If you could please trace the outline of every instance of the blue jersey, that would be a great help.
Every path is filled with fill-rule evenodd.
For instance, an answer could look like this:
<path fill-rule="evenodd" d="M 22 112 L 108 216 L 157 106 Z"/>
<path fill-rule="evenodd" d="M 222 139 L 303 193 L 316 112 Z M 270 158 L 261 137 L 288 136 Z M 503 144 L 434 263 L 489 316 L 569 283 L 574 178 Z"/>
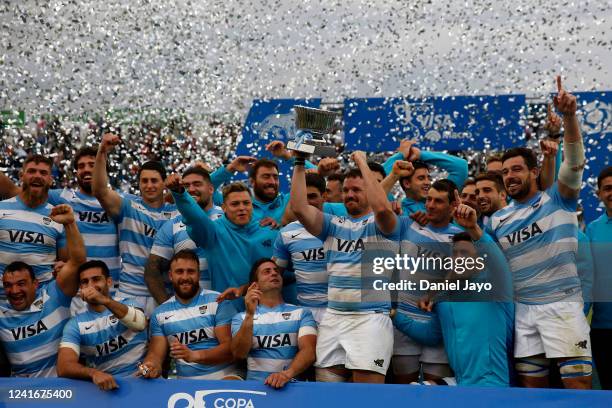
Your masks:
<path fill-rule="evenodd" d="M 189 249 L 195 251 L 199 258 L 200 270 L 200 288 L 211 289 L 211 280 L 208 268 L 208 261 L 204 249 L 196 246 L 187 233 L 187 229 L 183 221 L 183 217 L 179 215 L 172 220 L 166 221 L 160 230 L 156 234 L 154 243 L 150 254 L 156 255 L 169 261 L 173 255 L 182 250 Z M 207 214 L 211 220 L 215 220 L 223 216 L 223 212 L 220 207 L 214 206 Z"/>
<path fill-rule="evenodd" d="M 253 213 L 252 218 L 254 221 L 258 221 L 269 216 L 279 222 L 281 221 L 286 208 L 289 202 L 290 197 L 289 193 L 279 193 L 275 199 L 269 202 L 263 202 L 254 197 L 253 198 Z"/>
<path fill-rule="evenodd" d="M 76 190 L 66 188 L 64 189 L 54 189 L 49 191 L 49 202 L 54 205 L 63 204 L 67 204 L 71 206 L 75 214 L 77 225 L 85 244 L 88 260 L 99 260 L 104 261 L 110 271 L 113 282 L 118 283 L 121 267 L 119 252 L 117 227 L 113 220 L 105 211 L 97 199 L 93 196 L 88 195 Z"/>
<path fill-rule="evenodd" d="M 63 225 L 54 222 L 49 216 L 51 210 L 53 206 L 47 202 L 35 208 L 30 208 L 23 203 L 20 198 L 17 196 L 0 202 L 0 279 L 6 266 L 15 261 L 24 261 L 32 267 L 39 282 L 46 282 L 52 279 L 53 266 L 57 257 L 57 250 L 66 245 L 65 231 Z M 3 288 L 0 292 L 0 297 L 4 298 Z"/>
<path fill-rule="evenodd" d="M 283 268 L 290 268 L 294 269 L 297 286 L 297 299 L 300 306 L 317 307 L 327 307 L 327 300 L 328 280 L 326 255 L 322 242 L 307 231 L 302 224 L 296 221 L 282 228 L 275 242 L 273 255 L 277 264 Z"/>
<path fill-rule="evenodd" d="M 419 160 L 428 164 L 429 165 L 433 165 L 443 170 L 446 170 L 448 174 L 446 178 L 450 180 L 461 190 L 465 181 L 468 176 L 468 165 L 467 161 L 459 157 L 453 155 L 437 152 L 422 150 L 420 154 Z M 391 173 L 394 163 L 399 160 L 405 160 L 402 153 L 398 152 L 389 158 L 383 165 L 383 166 L 388 175 Z"/>
<path fill-rule="evenodd" d="M 16 311 L 7 303 L 0 306 L 0 338 L 2 342 L 8 359 L 11 364 L 12 376 L 25 377 L 56 377 L 57 352 L 63 329 L 70 318 L 70 305 L 72 298 L 65 295 L 54 280 L 39 286 L 35 299 L 30 308 L 24 311 Z"/>
<path fill-rule="evenodd" d="M 146 327 L 143 331 L 136 331 L 128 328 L 114 315 L 106 308 L 101 314 L 89 309 L 85 312 L 78 314 L 69 321 L 64 328 L 60 346 L 70 348 L 86 360 L 87 365 L 115 376 L 125 377 L 133 375 L 137 370 L 137 363 L 143 360 L 146 353 L 148 339 Z M 128 306 L 136 306 L 133 300 L 123 299 L 120 302 Z"/>
<path fill-rule="evenodd" d="M 401 201 L 402 211 L 402 215 L 407 216 L 419 211 L 426 212 L 425 202 L 421 201 L 417 201 L 407 197 L 406 197 Z"/>
<path fill-rule="evenodd" d="M 327 258 L 328 284 L 328 307 L 338 312 L 357 313 L 363 313 L 379 311 L 388 311 L 390 307 L 390 296 L 388 292 L 373 290 L 374 276 L 362 275 L 362 257 L 368 246 L 384 247 L 384 250 L 396 253 L 399 248 L 400 226 L 399 221 L 393 233 L 387 235 L 382 233 L 376 224 L 374 216 L 370 214 L 360 218 L 340 217 L 324 213 L 322 230 L 317 238 L 324 242 L 324 247 Z"/>
<path fill-rule="evenodd" d="M 463 229 L 451 223 L 444 227 L 437 228 L 430 225 L 422 226 L 410 218 L 402 215 L 401 219 L 400 248 L 400 253 L 415 258 L 445 258 L 452 255 L 452 239 L 454 235 L 463 231 Z M 398 292 L 398 311 L 414 315 L 414 317 L 427 318 L 430 314 L 418 308 L 418 302 L 423 293 L 417 290 Z M 421 279 L 443 279 L 446 272 L 430 267 L 426 267 L 415 271 L 403 269 L 399 271 L 399 278 L 414 281 Z"/>
<path fill-rule="evenodd" d="M 236 287 L 248 283 L 249 279 L 249 272 L 254 262 L 261 258 L 272 258 L 273 247 L 278 231 L 267 227 L 260 227 L 258 221 L 251 221 L 248 225 L 240 226 L 232 223 L 224 216 L 214 222 L 210 220 L 188 192 L 182 194 L 173 194 L 174 198 L 186 224 L 188 234 L 198 246 L 204 248 L 207 254 L 209 271 L 213 289 L 221 292 L 230 287 Z"/>
<path fill-rule="evenodd" d="M 122 270 L 120 275 L 119 290 L 123 293 L 135 296 L 151 296 L 144 280 L 144 268 L 154 242 L 155 235 L 162 226 L 164 222 L 176 216 L 177 212 L 174 205 L 165 204 L 159 208 L 153 208 L 146 205 L 141 198 L 134 198 L 122 197 L 120 212 L 115 221 L 118 225 L 119 233 L 119 245 L 122 262 Z"/>
<path fill-rule="evenodd" d="M 544 304 L 560 301 L 581 301 L 581 284 L 577 273 L 576 262 L 578 224 L 576 214 L 577 199 L 566 199 L 561 196 L 556 183 L 546 191 L 540 191 L 526 203 L 518 203 L 515 199 L 506 207 L 493 214 L 487 228 L 497 240 L 509 261 L 513 275 L 516 297 L 519 302 L 527 304 Z"/>
<path fill-rule="evenodd" d="M 220 293 L 203 289 L 199 294 L 195 296 L 189 304 L 183 304 L 174 297 L 169 299 L 155 309 L 150 322 L 151 336 L 161 336 L 166 337 L 169 343 L 176 341 L 186 345 L 192 350 L 207 350 L 220 345 L 215 333 L 216 327 L 229 325 L 236 311 L 232 302 L 217 303 L 216 299 Z M 229 367 L 232 363 L 227 363 L 215 365 L 207 365 L 196 363 L 190 363 L 180 359 L 175 362 L 179 378 L 205 378 Z"/>
<path fill-rule="evenodd" d="M 298 351 L 298 339 L 305 335 L 317 335 L 316 324 L 311 312 L 307 309 L 284 303 L 271 308 L 262 305 L 258 305 L 254 316 L 252 345 L 247 360 L 247 380 L 264 381 L 270 374 L 282 371 L 288 368 Z M 245 312 L 235 315 L 232 321 L 232 335 L 236 336 L 245 318 Z"/>
<path fill-rule="evenodd" d="M 593 310 L 592 327 L 597 328 L 608 329 L 612 328 L 612 297 L 609 292 L 612 287 L 612 217 L 605 212 L 599 218 L 592 222 L 587 226 L 586 233 L 589 239 L 594 267 L 594 279 L 592 296 L 594 301 Z"/>

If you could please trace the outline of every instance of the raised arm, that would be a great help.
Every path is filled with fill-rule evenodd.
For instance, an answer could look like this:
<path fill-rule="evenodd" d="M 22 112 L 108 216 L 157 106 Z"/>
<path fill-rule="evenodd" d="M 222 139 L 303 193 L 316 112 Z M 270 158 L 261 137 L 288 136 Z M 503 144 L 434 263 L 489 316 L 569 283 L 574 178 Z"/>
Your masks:
<path fill-rule="evenodd" d="M 381 185 L 376 180 L 368 166 L 366 155 L 361 151 L 355 151 L 352 155 L 352 159 L 361 171 L 366 190 L 366 194 L 371 208 L 374 213 L 378 227 L 383 233 L 388 234 L 392 233 L 396 228 L 398 220 L 386 195 Z"/>
<path fill-rule="evenodd" d="M 576 97 L 563 89 L 560 76 L 557 76 L 557 83 L 558 94 L 554 97 L 553 101 L 557 110 L 563 115 L 564 133 L 564 139 L 563 148 L 564 158 L 559 171 L 558 181 L 557 179 L 559 193 L 563 198 L 570 199 L 576 199 L 579 195 L 582 182 L 582 177 L 585 164 L 585 155 L 583 142 L 576 113 L 577 109 Z"/>
<path fill-rule="evenodd" d="M 402 160 L 394 162 L 390 173 L 388 173 L 387 177 L 381 182 L 381 186 L 385 194 L 389 194 L 393 188 L 393 187 L 400 179 L 404 177 L 408 177 L 413 174 L 414 168 L 411 162 Z"/>
<path fill-rule="evenodd" d="M 322 232 L 324 217 L 322 212 L 316 208 L 308 204 L 307 197 L 307 192 L 305 176 L 304 157 L 296 158 L 294 168 L 290 196 L 290 205 L 291 209 L 297 218 L 304 226 L 308 232 L 315 236 L 319 236 Z"/>
<path fill-rule="evenodd" d="M 107 156 L 120 142 L 119 136 L 111 133 L 105 133 L 99 146 L 95 162 L 92 179 L 92 190 L 94 195 L 108 214 L 114 218 L 120 214 L 122 201 L 121 196 L 111 188 L 108 183 L 107 166 Z"/>
<path fill-rule="evenodd" d="M 234 335 L 231 341 L 231 351 L 235 360 L 246 359 L 251 349 L 253 340 L 252 341 L 253 331 L 254 315 L 262 293 L 259 289 L 257 283 L 252 283 L 248 289 L 245 298 L 245 305 L 246 307 L 245 316 L 238 331 Z"/>
<path fill-rule="evenodd" d="M 460 191 L 462 188 L 464 183 L 468 176 L 468 165 L 467 161 L 459 157 L 452 155 L 439 152 L 423 151 L 415 147 L 412 147 L 413 154 L 411 155 L 415 160 L 418 159 L 428 164 L 434 165 L 448 172 L 448 179 L 454 182 Z"/>
<path fill-rule="evenodd" d="M 157 303 L 160 304 L 166 301 L 170 297 L 166 290 L 163 279 L 163 274 L 169 270 L 169 261 L 161 256 L 150 254 L 145 265 L 144 276 L 149 291 Z"/>
<path fill-rule="evenodd" d="M 557 141 L 548 139 L 546 140 L 541 140 L 540 145 L 543 156 L 543 158 L 540 175 L 540 190 L 546 190 L 552 186 L 555 180 L 557 154 L 559 146 Z"/>
<path fill-rule="evenodd" d="M 78 267 L 86 261 L 86 250 L 83 239 L 77 227 L 72 207 L 66 204 L 62 204 L 52 208 L 50 215 L 51 219 L 56 222 L 63 225 L 66 233 L 66 246 L 68 253 L 68 258 L 58 273 L 56 279 L 58 286 L 66 296 L 71 297 L 75 296 L 79 287 Z"/>

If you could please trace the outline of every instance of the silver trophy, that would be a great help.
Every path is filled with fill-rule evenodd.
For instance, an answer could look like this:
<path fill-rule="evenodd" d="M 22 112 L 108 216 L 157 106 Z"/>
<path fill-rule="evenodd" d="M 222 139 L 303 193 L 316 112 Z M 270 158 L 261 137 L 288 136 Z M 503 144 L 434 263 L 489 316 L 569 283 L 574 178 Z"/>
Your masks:
<path fill-rule="evenodd" d="M 287 149 L 309 154 L 326 157 L 337 155 L 335 146 L 326 140 L 325 136 L 333 132 L 337 115 L 335 112 L 301 106 L 294 106 L 296 114 L 296 125 L 297 131 L 294 139 L 287 142 Z"/>

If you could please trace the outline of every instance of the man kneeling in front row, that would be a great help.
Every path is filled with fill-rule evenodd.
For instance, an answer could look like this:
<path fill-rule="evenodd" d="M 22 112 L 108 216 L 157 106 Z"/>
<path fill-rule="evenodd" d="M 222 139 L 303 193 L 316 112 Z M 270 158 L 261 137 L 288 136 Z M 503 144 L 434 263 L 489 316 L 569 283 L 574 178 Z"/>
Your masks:
<path fill-rule="evenodd" d="M 245 297 L 246 311 L 235 316 L 232 321 L 232 353 L 236 359 L 247 359 L 247 379 L 261 381 L 275 388 L 280 388 L 295 377 L 301 374 L 314 363 L 317 334 L 316 324 L 311 313 L 308 309 L 284 303 L 282 296 L 283 280 L 277 265 L 272 259 L 262 258 L 254 264 L 250 273 L 250 284 Z"/>

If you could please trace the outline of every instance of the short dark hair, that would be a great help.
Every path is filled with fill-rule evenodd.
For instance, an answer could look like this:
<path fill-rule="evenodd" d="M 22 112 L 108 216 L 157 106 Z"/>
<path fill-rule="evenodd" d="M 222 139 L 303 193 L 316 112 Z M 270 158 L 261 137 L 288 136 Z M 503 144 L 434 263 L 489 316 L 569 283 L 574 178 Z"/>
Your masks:
<path fill-rule="evenodd" d="M 416 170 L 421 169 L 427 169 L 429 172 L 430 168 L 429 165 L 423 161 L 419 160 L 416 160 L 412 161 L 412 163 L 414 170 L 414 172 L 409 176 L 401 177 L 399 181 L 400 181 L 400 185 L 403 189 L 403 184 L 404 180 L 406 180 L 410 181 Z"/>
<path fill-rule="evenodd" d="M 537 158 L 533 150 L 525 147 L 516 147 L 508 150 L 504 153 L 501 159 L 502 163 L 511 158 L 519 156 L 523 158 L 529 170 L 537 168 L 538 163 Z"/>
<path fill-rule="evenodd" d="M 344 181 L 345 180 L 349 178 L 363 178 L 361 171 L 359 168 L 351 168 L 345 173 L 344 177 Z"/>
<path fill-rule="evenodd" d="M 505 192 L 505 188 L 502 176 L 497 172 L 484 172 L 486 173 L 481 173 L 477 175 L 475 179 L 476 183 L 480 181 L 490 181 L 494 183 L 498 192 Z"/>
<path fill-rule="evenodd" d="M 182 175 L 183 178 L 187 176 L 192 174 L 201 176 L 203 179 L 210 183 L 212 183 L 211 179 L 210 174 L 208 171 L 203 168 L 199 166 L 192 166 L 185 170 Z"/>
<path fill-rule="evenodd" d="M 39 164 L 42 163 L 47 165 L 51 168 L 53 168 L 53 163 L 52 159 L 46 156 L 39 154 L 32 154 L 34 155 L 29 155 L 25 160 L 22 167 L 25 168 L 29 163 L 34 162 L 35 164 Z"/>
<path fill-rule="evenodd" d="M 449 201 L 449 204 L 455 201 L 454 191 L 458 189 L 455 183 L 448 179 L 441 179 L 434 182 L 431 186 L 432 189 L 443 192 L 447 192 L 448 197 Z"/>
<path fill-rule="evenodd" d="M 174 262 L 179 259 L 191 260 L 195 262 L 197 265 L 198 272 L 200 268 L 200 264 L 198 255 L 193 250 L 189 249 L 184 249 L 175 253 L 170 260 L 169 265 L 170 265 Z"/>
<path fill-rule="evenodd" d="M 97 148 L 90 146 L 83 146 L 76 151 L 75 156 L 73 162 L 73 169 L 78 169 L 78 164 L 79 160 L 83 157 L 89 156 L 93 156 L 95 158 L 97 154 Z"/>
<path fill-rule="evenodd" d="M 600 189 L 604 179 L 608 177 L 612 177 L 612 166 L 609 166 L 605 168 L 599 173 L 597 180 L 597 184 L 599 190 Z"/>
<path fill-rule="evenodd" d="M 337 172 L 332 174 L 327 177 L 327 182 L 333 181 L 337 181 L 341 184 L 343 183 L 345 176 L 345 174 L 341 172 Z"/>
<path fill-rule="evenodd" d="M 106 278 L 110 277 L 110 272 L 108 267 L 105 262 L 104 262 L 100 260 L 90 260 L 80 265 L 77 270 L 79 276 L 84 271 L 90 269 L 96 268 L 100 268 L 101 269 L 103 274 Z"/>
<path fill-rule="evenodd" d="M 368 161 L 367 164 L 369 168 L 372 172 L 376 172 L 382 175 L 384 179 L 387 175 L 385 170 L 383 166 L 379 163 L 372 161 Z"/>
<path fill-rule="evenodd" d="M 472 242 L 471 236 L 466 232 L 461 232 L 454 235 L 453 234 L 452 241 L 454 243 L 464 241 Z"/>
<path fill-rule="evenodd" d="M 22 261 L 14 261 L 6 266 L 5 271 L 4 269 L 4 274 L 23 270 L 27 270 L 33 282 L 36 278 L 33 268 L 28 264 Z"/>
<path fill-rule="evenodd" d="M 258 278 L 257 275 L 257 271 L 258 269 L 262 264 L 270 262 L 276 265 L 275 261 L 271 258 L 259 258 L 252 266 L 249 275 L 249 283 L 251 283 L 256 282 Z"/>
<path fill-rule="evenodd" d="M 306 176 L 306 186 L 309 187 L 313 187 L 317 189 L 321 194 L 325 193 L 325 189 L 326 185 L 325 179 L 320 175 L 316 173 L 307 173 Z"/>
<path fill-rule="evenodd" d="M 140 181 L 140 177 L 143 170 L 150 170 L 158 172 L 163 180 L 167 179 L 166 178 L 166 171 L 162 163 L 158 161 L 153 161 L 153 160 L 145 162 L 138 171 L 138 172 L 137 176 Z"/>
<path fill-rule="evenodd" d="M 244 183 L 240 182 L 235 182 L 230 184 L 223 187 L 222 191 L 223 201 L 225 201 L 228 195 L 235 192 L 244 192 L 244 191 L 248 192 L 249 196 L 251 196 L 251 192 L 247 186 Z"/>
<path fill-rule="evenodd" d="M 259 168 L 263 167 L 268 168 L 275 168 L 278 172 L 279 170 L 278 164 L 275 161 L 268 159 L 263 158 L 256 161 L 251 167 L 249 171 L 249 177 L 252 178 L 256 178 L 257 173 L 259 169 Z"/>

